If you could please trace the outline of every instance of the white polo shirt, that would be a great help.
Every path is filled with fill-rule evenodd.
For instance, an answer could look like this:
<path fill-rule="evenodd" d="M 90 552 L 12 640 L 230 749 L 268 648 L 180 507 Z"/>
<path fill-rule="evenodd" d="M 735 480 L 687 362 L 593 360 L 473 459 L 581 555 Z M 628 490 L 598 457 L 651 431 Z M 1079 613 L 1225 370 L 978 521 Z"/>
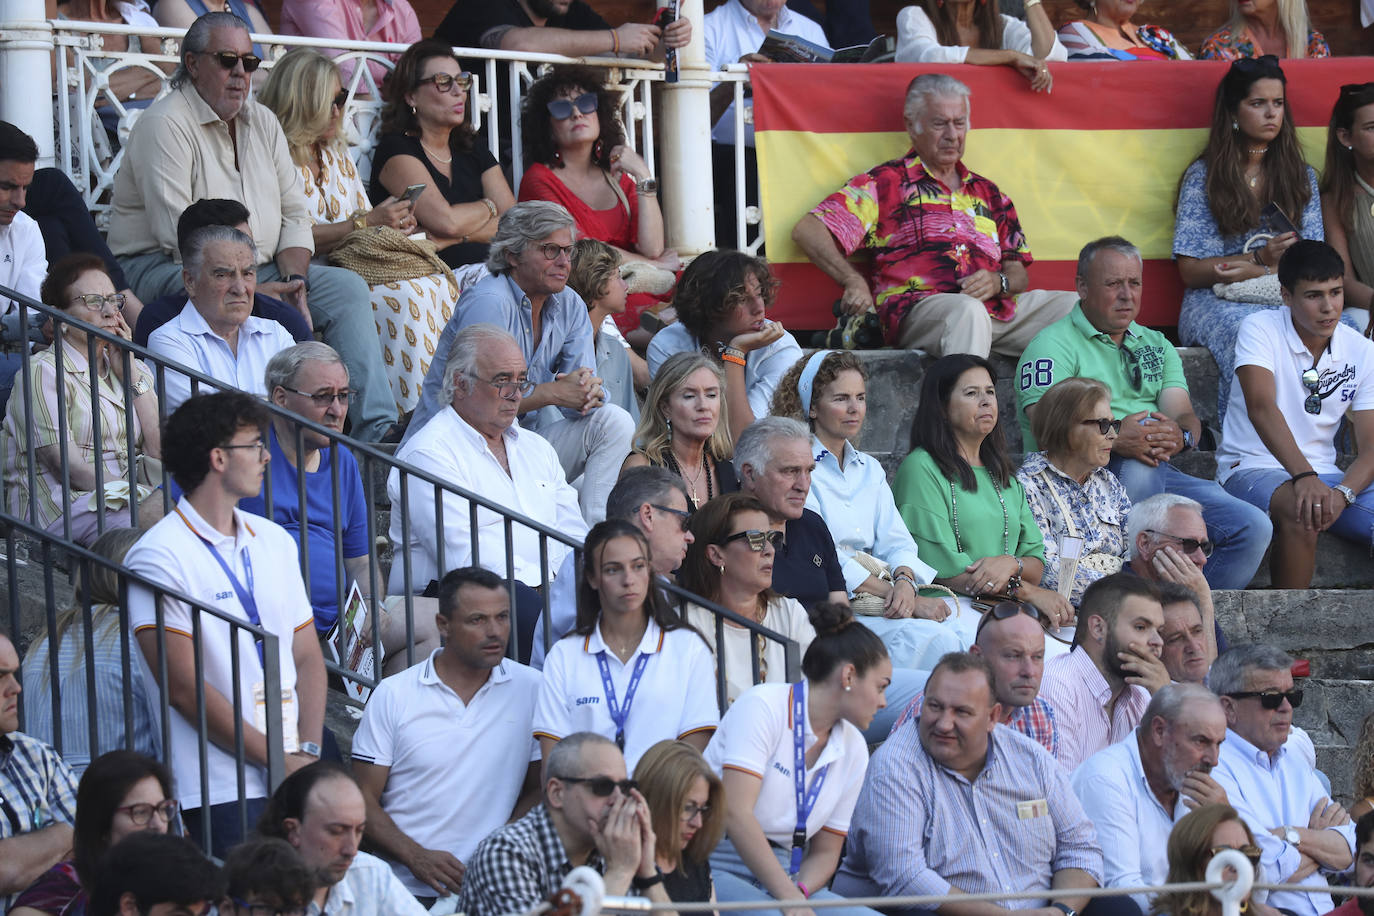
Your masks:
<path fill-rule="evenodd" d="M 730 704 L 754 685 L 752 657 L 759 652 L 759 639 L 750 630 L 728 624 L 723 625 L 724 643 L 724 665 L 726 670 L 727 700 Z M 780 596 L 770 601 L 761 622 L 763 626 L 798 642 L 800 659 L 815 637 L 815 632 L 803 607 L 796 599 Z M 765 683 L 785 682 L 786 678 L 785 655 L 782 644 L 772 640 L 762 640 L 761 673 Z M 713 653 L 717 655 L 715 616 L 699 605 L 687 603 L 685 619 L 702 633 Z"/>
<path fill-rule="evenodd" d="M 770 841 L 790 850 L 797 812 L 793 774 L 794 752 L 789 683 L 769 683 L 752 686 L 728 709 L 704 754 L 706 761 L 719 774 L 730 768 L 761 778 L 762 782 L 753 815 Z M 832 727 L 829 738 L 813 766 L 806 770 L 806 784 L 809 791 L 818 770 L 830 763 L 824 783 L 808 817 L 806 831 L 808 840 L 822 829 L 845 837 L 861 789 L 869 759 L 867 745 L 859 729 L 842 718 Z M 804 744 L 808 750 L 819 740 L 811 726 L 808 704 Z M 809 701 L 810 683 L 805 680 L 805 688 Z"/>
<path fill-rule="evenodd" d="M 400 830 L 426 849 L 446 851 L 465 862 L 482 839 L 510 820 L 526 771 L 514 761 L 540 759 L 540 747 L 530 734 L 541 680 L 537 671 L 508 659 L 492 669 L 489 678 L 466 705 L 438 676 L 434 666 L 442 647 L 421 664 L 383 680 L 370 697 L 352 744 L 353 760 L 390 768 L 380 804 Z M 406 866 L 393 862 L 392 869 L 411 894 L 432 897 L 434 890 L 414 877 Z"/>
<path fill-rule="evenodd" d="M 1319 474 L 1338 473 L 1334 436 L 1346 411 L 1374 409 L 1374 343 L 1344 324 L 1338 324 L 1328 349 L 1322 352 L 1316 364 L 1320 377 L 1317 393 L 1323 396 L 1321 413 L 1314 415 L 1303 410 L 1309 392 L 1300 381 L 1303 373 L 1313 366 L 1312 356 L 1295 331 L 1289 307 L 1253 313 L 1240 324 L 1235 350 L 1235 367 L 1256 366 L 1270 371 L 1274 375 L 1276 403 L 1303 455 Z M 1260 438 L 1248 414 L 1242 387 L 1238 382 L 1232 385 L 1220 449 L 1217 453 L 1217 479 L 1223 482 L 1237 470 L 1283 468 Z"/>
<path fill-rule="evenodd" d="M 155 582 L 164 583 L 238 620 L 249 621 L 228 576 L 196 535 L 206 538 L 244 586 L 252 590 L 263 628 L 278 637 L 280 681 L 283 690 L 296 688 L 296 672 L 292 647 L 296 631 L 314 627 L 312 609 L 302 581 L 296 543 L 284 529 L 272 521 L 235 509 L 236 535 L 222 535 L 200 516 L 184 496 L 173 511 L 160 520 L 129 550 L 124 561 L 130 569 Z M 237 799 L 235 755 L 211 744 L 208 749 L 210 799 L 201 798 L 198 734 L 194 724 L 172 709 L 170 751 L 177 798 L 185 809 L 233 801 Z M 206 613 L 199 621 L 205 683 L 222 693 L 231 703 L 237 686 L 244 720 L 254 722 L 254 685 L 263 681 L 263 672 L 253 637 L 241 629 L 238 639 L 240 674 L 236 686 L 233 677 L 229 625 Z M 155 600 L 149 588 L 129 583 L 129 614 L 135 632 L 156 627 Z M 189 605 L 164 596 L 162 604 L 167 632 L 191 637 L 194 628 Z M 247 798 L 267 797 L 266 769 L 249 765 L 245 772 Z M 153 676 L 155 657 L 144 671 L 150 694 L 157 697 L 160 689 Z"/>
<path fill-rule="evenodd" d="M 22 294 L 27 295 L 36 300 L 40 298 L 40 287 L 47 273 L 47 262 L 44 242 L 38 223 L 24 212 L 18 211 L 9 225 L 0 227 L 0 283 Z M 6 298 L 0 301 L 0 314 L 8 313 L 16 308 L 14 301 Z M 41 317 L 31 312 L 30 321 L 36 323 Z"/>
<path fill-rule="evenodd" d="M 148 348 L 157 355 L 187 366 L 222 382 L 225 386 L 265 398 L 265 368 L 269 360 L 280 351 L 295 345 L 295 341 L 282 325 L 272 320 L 249 316 L 239 331 L 235 350 L 231 350 L 227 342 L 213 331 L 192 302 L 188 301 L 180 313 L 149 335 Z M 173 411 L 192 395 L 191 379 L 177 372 L 167 371 L 165 375 L 167 413 Z M 199 393 L 211 393 L 203 384 Z"/>
<path fill-rule="evenodd" d="M 640 757 L 656 742 L 714 729 L 718 722 L 714 661 L 707 646 L 696 632 L 686 627 L 664 632 L 651 619 L 630 663 L 624 663 L 604 644 L 599 627 L 589 636 L 570 636 L 556 643 L 547 655 L 534 721 L 534 736 L 559 740 L 578 731 L 592 731 L 614 740 L 617 731 L 608 706 L 596 654 L 605 651 L 618 708 L 624 708 L 627 688 L 639 656 L 648 655 L 625 725 L 624 757 L 630 773 Z"/>

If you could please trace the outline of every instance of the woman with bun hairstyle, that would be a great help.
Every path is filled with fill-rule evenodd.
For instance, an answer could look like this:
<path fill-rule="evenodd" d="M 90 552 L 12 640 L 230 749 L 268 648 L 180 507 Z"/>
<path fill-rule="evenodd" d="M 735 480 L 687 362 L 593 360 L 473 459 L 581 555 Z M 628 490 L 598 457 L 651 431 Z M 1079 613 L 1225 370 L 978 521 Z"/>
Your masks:
<path fill-rule="evenodd" d="M 710 858 L 719 901 L 778 900 L 786 916 L 815 916 L 805 901 L 812 896 L 832 900 L 839 896 L 826 889 L 836 869 L 868 763 L 868 747 L 861 732 L 886 704 L 885 691 L 892 677 L 892 665 L 881 639 L 854 618 L 848 606 L 822 601 L 808 615 L 816 634 L 802 658 L 803 679 L 796 684 L 763 683 L 746 690 L 725 714 L 704 756 L 724 781 L 726 800 L 726 836 Z M 857 907 L 826 909 L 825 913 L 873 916 L 874 910 Z M 804 844 L 794 845 L 795 834 L 804 835 Z"/>

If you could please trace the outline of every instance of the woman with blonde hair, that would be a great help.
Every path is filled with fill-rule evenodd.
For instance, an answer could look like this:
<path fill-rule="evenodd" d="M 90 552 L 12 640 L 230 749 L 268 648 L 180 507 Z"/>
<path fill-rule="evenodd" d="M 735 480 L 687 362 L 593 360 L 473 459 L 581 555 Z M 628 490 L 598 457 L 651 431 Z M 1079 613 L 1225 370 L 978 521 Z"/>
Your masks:
<path fill-rule="evenodd" d="M 1025 3 L 1025 20 L 1002 14 L 998 3 L 987 0 L 917 0 L 914 4 L 900 10 L 896 19 L 898 33 L 895 60 L 899 62 L 960 63 L 975 65 L 1001 65 L 1013 68 L 1029 81 L 1033 91 L 1050 91 L 1054 81 L 1045 61 L 1066 61 L 1069 55 L 1058 38 L 1044 7 L 1038 0 Z"/>
<path fill-rule="evenodd" d="M 1282 58 L 1324 58 L 1332 56 L 1330 49 L 1321 33 L 1311 28 L 1305 0 L 1231 0 L 1229 21 L 1205 40 L 1199 54 L 1200 59 L 1236 60 L 1242 58 L 1257 58 L 1269 54 Z"/>
<path fill-rule="evenodd" d="M 355 231 L 384 226 L 408 235 L 418 227 L 410 201 L 390 197 L 371 208 L 361 177 L 348 153 L 342 120 L 348 97 L 335 62 L 314 49 L 296 48 L 285 55 L 274 66 L 258 99 L 278 115 L 294 163 L 301 173 L 306 200 L 314 224 L 312 231 L 316 257 L 324 257 Z M 383 351 L 383 361 L 397 406 L 402 413 L 418 404 L 424 373 L 461 290 L 454 279 L 437 270 L 425 276 L 372 284 L 370 297 Z"/>
<path fill-rule="evenodd" d="M 725 833 L 726 803 L 722 782 L 697 749 L 684 741 L 663 740 L 655 744 L 640 758 L 633 775 L 649 807 L 652 825 L 656 838 L 655 863 L 664 876 L 664 888 L 670 899 L 677 903 L 716 901 L 709 857 Z"/>
<path fill-rule="evenodd" d="M 1175 823 L 1167 843 L 1168 872 L 1167 883 L 1172 884 L 1199 882 L 1205 880 L 1205 872 L 1213 856 L 1225 850 L 1236 850 L 1246 856 L 1255 870 L 1255 881 L 1264 880 L 1260 865 L 1261 852 L 1248 826 L 1230 804 L 1209 804 L 1195 809 Z M 1170 916 L 1221 916 L 1221 904 L 1208 890 L 1161 894 L 1156 897 L 1152 913 Z M 1248 895 L 1240 904 L 1242 912 L 1249 912 L 1256 916 L 1277 916 L 1278 911 L 1269 906 L 1250 899 Z"/>
<path fill-rule="evenodd" d="M 1353 752 L 1353 790 L 1357 800 L 1349 810 L 1352 819 L 1357 820 L 1362 816 L 1374 810 L 1374 713 L 1364 719 L 1359 737 Z"/>
<path fill-rule="evenodd" d="M 736 492 L 740 487 L 730 459 L 733 453 L 724 391 L 725 379 L 720 364 L 696 351 L 676 353 L 664 362 L 651 383 L 633 440 L 633 449 L 621 469 L 647 465 L 665 467 L 682 478 L 687 487 L 690 505 L 694 510 L 720 494 Z"/>

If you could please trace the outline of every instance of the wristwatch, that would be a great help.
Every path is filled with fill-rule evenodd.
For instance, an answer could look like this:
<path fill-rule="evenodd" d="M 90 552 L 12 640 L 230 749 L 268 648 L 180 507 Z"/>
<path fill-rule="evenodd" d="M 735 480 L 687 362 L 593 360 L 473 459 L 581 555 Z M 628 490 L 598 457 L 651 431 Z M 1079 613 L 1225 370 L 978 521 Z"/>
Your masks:
<path fill-rule="evenodd" d="M 132 387 L 132 391 L 135 398 L 139 397 L 151 390 L 153 386 L 151 375 L 144 374 L 139 377 Z M 1351 498 L 1352 503 L 1354 498 Z"/>
<path fill-rule="evenodd" d="M 632 881 L 632 885 L 634 889 L 642 891 L 650 888 L 661 883 L 664 879 L 663 872 L 656 866 L 654 875 L 648 878 L 642 878 L 636 874 Z"/>
<path fill-rule="evenodd" d="M 651 195 L 657 193 L 659 189 L 659 183 L 657 178 L 649 177 L 636 181 L 636 189 L 638 193 Z"/>
<path fill-rule="evenodd" d="M 1338 484 L 1331 488 L 1340 493 L 1344 498 L 1347 506 L 1353 505 L 1356 501 L 1357 495 L 1351 488 L 1343 484 Z"/>
<path fill-rule="evenodd" d="M 321 755 L 321 748 L 319 744 L 312 742 L 307 741 L 299 743 L 299 748 L 300 752 L 318 759 Z"/>
<path fill-rule="evenodd" d="M 1182 442 L 1183 444 L 1180 453 L 1188 451 L 1194 448 L 1196 444 L 1193 436 L 1190 430 L 1184 429 L 1182 432 Z"/>
<path fill-rule="evenodd" d="M 1295 847 L 1299 847 L 1301 839 L 1300 835 L 1294 827 L 1290 826 L 1284 826 L 1284 838 L 1287 843 Z"/>
<path fill-rule="evenodd" d="M 1059 910 L 1067 916 L 1077 916 L 1077 912 L 1071 907 L 1061 902 L 1056 901 L 1051 903 L 1051 906 Z"/>
<path fill-rule="evenodd" d="M 283 282 L 289 283 L 298 279 L 302 281 L 303 288 L 308 294 L 310 286 L 307 276 L 303 274 L 293 273 L 282 277 Z"/>
<path fill-rule="evenodd" d="M 1001 292 L 1004 296 L 1009 293 L 1009 281 L 1007 275 L 1003 272 L 998 272 Z"/>

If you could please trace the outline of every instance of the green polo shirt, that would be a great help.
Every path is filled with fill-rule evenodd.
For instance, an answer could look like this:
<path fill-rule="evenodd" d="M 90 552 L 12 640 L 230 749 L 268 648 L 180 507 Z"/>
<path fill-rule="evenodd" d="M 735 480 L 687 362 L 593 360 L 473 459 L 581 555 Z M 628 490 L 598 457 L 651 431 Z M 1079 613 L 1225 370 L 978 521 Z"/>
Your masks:
<path fill-rule="evenodd" d="M 1030 452 L 1036 448 L 1026 413 L 1055 382 L 1072 377 L 1093 378 L 1106 384 L 1112 392 L 1111 408 L 1118 419 L 1139 412 L 1158 410 L 1160 393 L 1167 388 L 1188 389 L 1181 360 L 1176 349 L 1163 334 L 1133 322 L 1127 328 L 1120 348 L 1106 332 L 1097 331 L 1081 309 L 1081 300 L 1066 317 L 1041 330 L 1024 350 L 1017 373 L 1018 413 L 1025 451 Z M 1135 386 L 1132 366 L 1140 368 L 1139 384 Z"/>

